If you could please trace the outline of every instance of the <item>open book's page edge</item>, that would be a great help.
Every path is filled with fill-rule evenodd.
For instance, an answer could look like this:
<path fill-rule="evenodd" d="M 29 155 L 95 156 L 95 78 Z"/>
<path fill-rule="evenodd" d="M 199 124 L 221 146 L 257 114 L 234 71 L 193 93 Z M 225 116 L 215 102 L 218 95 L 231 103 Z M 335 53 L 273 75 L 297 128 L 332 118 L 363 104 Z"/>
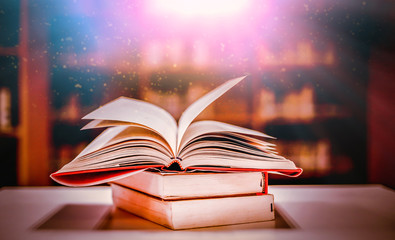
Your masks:
<path fill-rule="evenodd" d="M 196 167 L 190 166 L 192 167 L 188 167 L 185 169 L 194 170 L 213 171 L 233 172 L 243 171 L 260 172 L 265 172 L 273 174 L 277 174 L 286 176 L 291 177 L 297 177 L 301 175 L 303 171 L 304 170 L 300 168 L 290 169 L 266 169 L 246 168 L 230 168 L 212 167 L 206 166 L 208 167 Z"/>
<path fill-rule="evenodd" d="M 121 168 L 107 169 L 98 169 L 81 171 L 69 172 L 56 172 L 51 174 L 50 177 L 55 181 L 66 186 L 75 187 L 90 186 L 107 183 L 113 181 L 133 175 L 143 171 L 151 167 L 161 167 L 159 166 L 140 166 L 136 167 Z"/>
<path fill-rule="evenodd" d="M 85 186 L 89 186 L 106 183 L 117 180 L 148 169 L 151 168 L 160 168 L 164 167 L 160 165 L 156 166 L 151 165 L 149 166 L 123 167 L 114 168 L 110 169 L 95 169 L 82 171 L 66 172 L 56 172 L 51 174 L 50 177 L 57 182 L 64 185 L 69 186 L 76 187 Z M 193 170 L 198 170 L 220 172 L 243 172 L 247 171 L 254 172 L 261 172 L 274 174 L 278 174 L 290 177 L 297 177 L 301 175 L 303 171 L 301 168 L 291 169 L 257 169 L 235 168 L 226 168 L 226 169 L 218 167 L 188 167 L 182 171 Z"/>

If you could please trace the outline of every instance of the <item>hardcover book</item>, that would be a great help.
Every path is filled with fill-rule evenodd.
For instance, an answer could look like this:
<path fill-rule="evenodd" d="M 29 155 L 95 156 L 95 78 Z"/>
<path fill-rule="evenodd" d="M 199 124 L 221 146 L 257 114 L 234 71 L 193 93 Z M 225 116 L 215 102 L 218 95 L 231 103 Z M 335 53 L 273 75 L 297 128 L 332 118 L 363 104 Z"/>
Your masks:
<path fill-rule="evenodd" d="M 272 194 L 252 194 L 233 196 L 190 199 L 166 200 L 159 198 L 115 184 L 111 184 L 113 201 L 114 205 L 129 212 L 174 230 L 215 226 L 256 222 L 274 220 L 274 199 Z"/>
<path fill-rule="evenodd" d="M 220 172 L 216 173 L 198 172 L 154 171 L 143 171 L 143 172 L 131 175 L 131 176 L 116 180 L 112 182 L 122 186 L 136 190 L 159 198 L 169 200 L 180 199 L 201 198 L 235 195 L 253 194 L 258 193 L 267 194 L 267 174 L 259 172 Z"/>
<path fill-rule="evenodd" d="M 302 170 L 296 167 L 293 162 L 281 156 L 276 152 L 274 144 L 265 140 L 272 137 L 258 131 L 216 121 L 193 121 L 205 108 L 222 95 L 246 77 L 241 77 L 227 81 L 202 97 L 189 106 L 183 113 L 178 122 L 165 110 L 155 105 L 142 101 L 125 97 L 121 97 L 95 110 L 83 118 L 92 120 L 83 129 L 103 127 L 107 128 L 94 140 L 73 160 L 51 175 L 54 180 L 62 184 L 70 186 L 86 186 L 113 181 L 151 168 L 164 169 L 175 169 L 193 171 L 250 171 L 265 172 L 297 176 L 301 174 Z"/>

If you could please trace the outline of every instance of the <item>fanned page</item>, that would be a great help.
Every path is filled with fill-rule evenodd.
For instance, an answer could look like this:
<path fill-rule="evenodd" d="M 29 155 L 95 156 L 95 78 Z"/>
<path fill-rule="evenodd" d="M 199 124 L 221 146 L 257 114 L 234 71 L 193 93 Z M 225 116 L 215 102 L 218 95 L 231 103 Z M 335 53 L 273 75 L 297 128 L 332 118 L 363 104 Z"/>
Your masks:
<path fill-rule="evenodd" d="M 186 131 L 180 143 L 180 152 L 185 146 L 185 145 L 193 139 L 197 137 L 208 133 L 231 132 L 255 136 L 265 138 L 275 138 L 261 132 L 250 129 L 245 128 L 234 125 L 216 121 L 210 120 L 205 120 L 203 121 L 198 121 L 191 124 Z"/>
<path fill-rule="evenodd" d="M 128 176 L 128 175 L 137 173 L 149 167 L 162 167 L 167 165 L 168 160 L 173 154 L 167 142 L 159 135 L 147 128 L 136 125 L 125 125 L 123 126 L 114 126 L 109 128 L 104 131 L 89 144 L 78 156 L 55 173 L 51 174 L 51 178 L 64 185 L 71 186 L 86 186 L 100 184 Z"/>
<path fill-rule="evenodd" d="M 176 146 L 177 124 L 175 120 L 168 112 L 161 108 L 150 103 L 134 99 L 123 97 L 121 97 L 109 103 L 108 103 L 85 116 L 83 119 L 108 120 L 126 122 L 140 124 L 148 127 L 160 134 L 169 144 L 174 154 L 176 152 Z"/>
<path fill-rule="evenodd" d="M 204 169 L 210 168 L 219 170 L 246 169 L 253 169 L 266 170 L 275 173 L 297 172 L 299 171 L 293 162 L 281 156 L 275 151 L 274 144 L 263 141 L 262 138 L 273 138 L 273 137 L 257 131 L 217 121 L 199 121 L 194 123 L 187 129 L 181 142 L 178 158 L 182 159 L 180 163 L 183 168 Z"/>
<path fill-rule="evenodd" d="M 228 81 L 208 93 L 196 101 L 187 108 L 182 114 L 179 120 L 178 132 L 177 137 L 177 152 L 179 151 L 179 147 L 183 136 L 188 127 L 197 116 L 208 106 L 226 92 L 246 77 L 247 76 L 236 78 Z"/>
<path fill-rule="evenodd" d="M 111 127 L 113 128 L 109 128 L 104 131 L 83 149 L 75 158 L 76 159 L 80 157 L 95 151 L 101 148 L 107 144 L 108 142 L 122 131 L 123 131 L 123 127 Z"/>
<path fill-rule="evenodd" d="M 126 126 L 138 125 L 142 126 L 143 125 L 129 122 L 120 121 L 104 120 L 100 120 L 96 119 L 91 121 L 82 128 L 80 129 L 83 130 L 97 128 L 101 128 L 117 126 L 123 126 L 128 125 Z"/>
<path fill-rule="evenodd" d="M 166 166 L 168 163 L 168 159 L 173 157 L 170 147 L 164 139 L 154 132 L 146 128 L 139 126 L 119 126 L 109 128 L 101 134 L 85 148 L 83 152 L 70 162 L 63 167 L 58 172 L 84 171 L 97 169 L 114 168 L 125 166 L 138 165 L 158 165 Z"/>

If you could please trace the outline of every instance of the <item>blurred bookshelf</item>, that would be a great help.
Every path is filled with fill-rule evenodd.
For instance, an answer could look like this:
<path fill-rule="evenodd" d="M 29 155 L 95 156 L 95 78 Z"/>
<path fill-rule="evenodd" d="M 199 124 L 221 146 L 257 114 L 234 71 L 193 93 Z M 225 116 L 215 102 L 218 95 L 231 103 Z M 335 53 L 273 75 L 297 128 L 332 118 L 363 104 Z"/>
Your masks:
<path fill-rule="evenodd" d="M 345 46 L 321 32 L 315 43 L 300 36 L 294 38 L 292 44 L 286 43 L 281 49 L 271 46 L 263 36 L 261 42 L 255 43 L 256 47 L 245 52 L 234 52 L 233 58 L 222 59 L 227 53 L 222 42 L 214 43 L 191 37 L 176 39 L 170 37 L 152 34 L 137 41 L 130 38 L 126 44 L 121 37 L 104 39 L 99 32 L 95 32 L 95 25 L 100 24 L 96 16 L 70 15 L 59 11 L 49 18 L 57 20 L 50 23 L 50 57 L 53 110 L 55 114 L 53 134 L 55 170 L 76 155 L 81 149 L 98 132 L 81 132 L 77 129 L 85 124 L 79 119 L 93 109 L 119 96 L 139 98 L 162 107 L 168 111 L 177 119 L 190 103 L 227 79 L 239 76 L 241 72 L 250 72 L 248 80 L 222 97 L 202 113 L 198 118 L 222 121 L 259 130 L 277 138 L 278 152 L 288 158 L 304 169 L 304 174 L 298 179 L 289 180 L 285 178 L 273 176 L 271 183 L 362 183 L 366 182 L 366 127 L 365 120 L 355 118 L 356 114 L 366 114 L 365 108 L 356 108 L 352 99 L 348 99 L 347 93 L 342 93 L 344 85 L 354 81 L 359 76 L 346 76 L 348 72 L 339 60 L 344 57 L 338 49 Z M 117 53 L 118 59 L 101 50 L 101 45 L 110 46 L 109 44 L 120 44 L 112 50 Z M 111 16 L 110 9 L 102 10 L 102 16 Z M 366 88 L 366 77 L 362 77 L 362 88 Z M 357 96 L 365 101 L 366 95 Z M 359 147 L 349 146 L 350 141 Z M 308 14 L 300 18 L 310 18 Z M 351 127 L 356 121 L 360 123 Z M 126 29 L 117 29 L 121 32 Z"/>
<path fill-rule="evenodd" d="M 310 5 L 315 11 L 307 11 L 292 1 L 288 1 L 287 17 L 275 19 L 276 23 L 262 27 L 257 23 L 268 20 L 259 11 L 250 13 L 254 21 L 246 25 L 253 27 L 239 33 L 224 27 L 196 28 L 193 32 L 183 27 L 169 32 L 154 28 L 151 17 L 133 5 L 120 11 L 119 5 L 105 1 L 95 4 L 90 0 L 81 3 L 76 1 L 50 5 L 39 1 L 17 1 L 5 1 L 0 4 L 1 9 L 11 9 L 8 16 L 0 15 L 0 19 L 13 19 L 12 24 L 0 25 L 3 35 L 0 39 L 0 136 L 11 140 L 14 150 L 9 154 L 14 174 L 13 179 L 21 185 L 34 184 L 35 180 L 40 185 L 50 184 L 48 174 L 73 159 L 101 130 L 79 131 L 86 122 L 80 119 L 92 110 L 120 96 L 142 99 L 162 107 L 178 119 L 183 111 L 195 100 L 226 80 L 248 73 L 247 79 L 207 108 L 197 119 L 217 120 L 258 130 L 276 137 L 277 151 L 304 169 L 303 175 L 296 180 L 273 176 L 270 184 L 364 183 L 368 182 L 367 134 L 367 105 L 369 81 L 369 51 L 376 46 L 381 32 L 372 27 L 378 23 L 373 12 L 349 11 L 340 4 L 333 4 L 333 9 L 328 10 L 329 0 Z M 305 32 L 289 31 L 285 26 Z M 33 153 L 33 161 L 24 155 Z M 213 37 L 204 32 L 211 28 Z M 279 39 L 273 39 L 270 34 L 276 34 Z M 36 170 L 28 169 L 36 163 Z M 34 150 L 46 148 L 43 152 Z"/>
<path fill-rule="evenodd" d="M 45 28 L 40 28 L 41 22 L 30 20 L 39 18 L 42 13 L 37 5 L 27 0 L 19 1 L 1 1 L 0 6 L 0 117 L 0 136 L 3 167 L 1 171 L 1 186 L 30 185 L 48 185 L 50 181 L 47 177 L 51 145 L 47 134 L 50 128 L 50 123 L 48 114 L 47 83 L 47 66 L 45 50 Z"/>

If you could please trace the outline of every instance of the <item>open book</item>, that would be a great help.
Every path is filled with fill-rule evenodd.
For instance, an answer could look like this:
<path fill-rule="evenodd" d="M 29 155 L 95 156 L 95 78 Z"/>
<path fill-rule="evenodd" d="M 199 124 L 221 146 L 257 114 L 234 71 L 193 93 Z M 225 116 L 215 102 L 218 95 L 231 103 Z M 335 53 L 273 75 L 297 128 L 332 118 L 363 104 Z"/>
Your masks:
<path fill-rule="evenodd" d="M 92 119 L 83 129 L 108 127 L 73 160 L 51 175 L 54 180 L 62 184 L 72 186 L 85 186 L 103 183 L 115 180 L 149 168 L 177 168 L 181 170 L 224 171 L 263 171 L 296 176 L 300 175 L 302 170 L 296 167 L 293 162 L 277 154 L 273 144 L 265 141 L 263 139 L 272 137 L 257 131 L 215 121 L 193 121 L 205 108 L 222 95 L 246 77 L 240 77 L 226 82 L 205 95 L 189 106 L 182 114 L 177 125 L 176 120 L 165 110 L 152 104 L 131 98 L 121 97 L 93 111 L 82 119 Z"/>

